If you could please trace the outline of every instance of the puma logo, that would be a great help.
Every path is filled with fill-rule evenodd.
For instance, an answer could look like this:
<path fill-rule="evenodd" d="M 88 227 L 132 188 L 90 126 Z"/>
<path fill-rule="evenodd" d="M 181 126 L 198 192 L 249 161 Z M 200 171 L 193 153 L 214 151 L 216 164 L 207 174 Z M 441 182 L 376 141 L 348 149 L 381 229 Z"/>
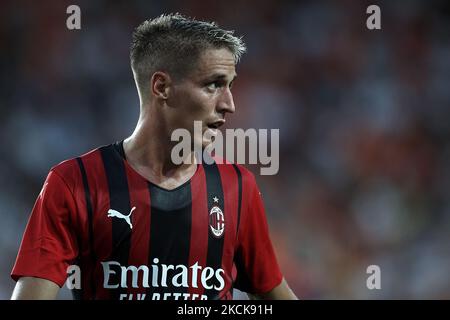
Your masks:
<path fill-rule="evenodd" d="M 115 210 L 111 209 L 108 210 L 108 217 L 115 217 L 123 219 L 129 224 L 130 228 L 131 229 L 132 229 L 132 225 L 130 217 L 133 212 L 136 208 L 137 207 L 133 207 L 128 215 L 125 215 Z"/>

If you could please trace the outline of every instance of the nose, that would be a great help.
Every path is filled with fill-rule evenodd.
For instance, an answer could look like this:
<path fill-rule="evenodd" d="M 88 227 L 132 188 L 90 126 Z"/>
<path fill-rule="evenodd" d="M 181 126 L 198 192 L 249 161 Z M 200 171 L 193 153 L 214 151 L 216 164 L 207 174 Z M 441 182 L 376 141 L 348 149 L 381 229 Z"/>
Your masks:
<path fill-rule="evenodd" d="M 218 113 L 234 113 L 235 111 L 235 107 L 233 99 L 233 96 L 230 90 L 231 89 L 227 87 L 222 93 L 217 103 L 216 108 Z"/>

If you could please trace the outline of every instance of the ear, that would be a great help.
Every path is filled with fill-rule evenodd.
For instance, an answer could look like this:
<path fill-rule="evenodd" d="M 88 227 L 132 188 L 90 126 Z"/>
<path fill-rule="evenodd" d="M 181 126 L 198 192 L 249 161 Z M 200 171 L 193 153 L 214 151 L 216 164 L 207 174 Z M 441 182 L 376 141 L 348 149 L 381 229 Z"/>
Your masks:
<path fill-rule="evenodd" d="M 171 83 L 172 83 L 170 76 L 166 73 L 158 71 L 153 74 L 151 80 L 151 89 L 152 95 L 160 99 L 167 100 L 168 98 Z"/>

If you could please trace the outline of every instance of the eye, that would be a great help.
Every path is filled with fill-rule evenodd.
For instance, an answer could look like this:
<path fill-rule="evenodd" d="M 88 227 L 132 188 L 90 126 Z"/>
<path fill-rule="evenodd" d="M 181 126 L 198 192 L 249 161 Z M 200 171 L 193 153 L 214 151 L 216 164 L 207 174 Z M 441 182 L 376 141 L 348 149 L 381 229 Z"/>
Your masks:
<path fill-rule="evenodd" d="M 218 81 L 213 81 L 215 82 L 212 82 L 208 84 L 207 85 L 207 89 L 211 90 L 212 91 L 216 90 L 216 89 L 220 88 L 221 85 L 220 84 Z"/>

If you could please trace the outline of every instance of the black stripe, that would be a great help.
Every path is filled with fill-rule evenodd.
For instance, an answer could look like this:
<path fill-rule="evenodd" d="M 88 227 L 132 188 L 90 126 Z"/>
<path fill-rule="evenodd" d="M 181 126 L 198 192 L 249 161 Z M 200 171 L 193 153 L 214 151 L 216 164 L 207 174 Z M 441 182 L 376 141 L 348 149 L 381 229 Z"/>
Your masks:
<path fill-rule="evenodd" d="M 71 266 L 72 265 L 78 266 L 81 270 L 84 270 L 84 266 L 82 258 L 83 247 L 83 243 L 80 232 L 79 234 L 78 232 L 76 236 L 77 240 L 78 250 L 78 255 L 75 259 L 75 260 L 70 262 Z M 85 295 L 86 294 L 84 289 L 85 287 L 84 283 L 89 279 L 84 279 L 82 276 L 81 281 L 81 288 L 77 289 L 78 288 L 74 288 L 70 289 L 70 290 L 72 294 L 73 300 L 83 300 L 83 299 Z M 72 217 L 71 215 L 68 215 L 68 225 L 70 226 L 70 230 L 74 228 L 73 224 Z M 96 264 L 92 264 L 93 267 Z M 90 279 L 92 280 L 92 276 Z M 91 247 L 88 248 L 91 249 Z M 72 272 L 71 275 L 73 274 Z M 68 276 L 69 278 L 69 273 Z"/>
<path fill-rule="evenodd" d="M 238 236 L 240 222 L 241 210 L 242 192 L 242 176 L 240 170 L 236 164 L 233 164 L 233 166 L 237 174 L 238 180 L 238 213 L 237 217 L 236 236 L 236 240 Z"/>
<path fill-rule="evenodd" d="M 126 160 L 126 157 L 125 152 L 123 146 L 123 140 L 121 141 L 119 141 L 113 144 L 113 145 L 115 149 L 120 155 L 122 158 Z"/>
<path fill-rule="evenodd" d="M 100 148 L 108 184 L 110 203 L 110 209 L 116 210 L 124 215 L 129 215 L 131 210 L 128 183 L 125 168 L 122 157 L 118 154 L 113 145 Z M 110 217 L 112 224 L 112 250 L 108 261 L 115 261 L 119 262 L 121 266 L 128 266 L 128 261 L 131 243 L 131 230 L 130 226 L 125 219 L 116 217 Z M 119 287 L 115 290 L 111 289 L 111 299 L 119 299 L 121 293 L 125 294 L 128 289 Z M 110 275 L 110 283 L 120 284 L 121 274 L 120 270 L 114 270 L 117 272 Z"/>
<path fill-rule="evenodd" d="M 207 194 L 208 208 L 208 213 L 210 213 L 212 208 L 216 206 L 220 208 L 224 214 L 224 199 L 221 179 L 219 170 L 216 163 L 214 162 L 210 164 L 203 163 L 206 179 Z M 208 248 L 206 266 L 214 269 L 215 270 L 222 268 L 222 260 L 224 241 L 223 234 L 220 238 L 216 238 L 208 227 Z M 221 293 L 213 288 L 205 290 L 205 293 L 209 299 L 219 299 L 218 293 Z M 221 284 L 217 281 L 211 282 L 210 280 L 209 285 L 218 286 Z M 214 276 L 212 279 L 217 280 Z M 215 197 L 218 201 L 214 201 Z"/>
<path fill-rule="evenodd" d="M 90 283 L 92 292 L 92 299 L 95 299 L 96 295 L 96 289 L 95 285 L 96 281 L 94 280 L 95 268 L 97 259 L 95 253 L 94 247 L 93 222 L 93 213 L 91 197 L 87 176 L 84 165 L 80 157 L 76 158 L 76 159 L 79 166 L 82 177 L 83 184 L 85 196 L 85 201 L 87 210 L 88 218 L 88 227 L 89 233 L 88 237 L 89 241 L 89 249 L 92 266 Z M 79 245 L 81 246 L 81 242 Z"/>
<path fill-rule="evenodd" d="M 162 264 L 176 266 L 184 265 L 188 271 L 192 217 L 192 199 L 190 182 L 189 182 L 174 190 L 165 190 L 151 183 L 148 184 L 150 193 L 151 213 L 149 255 L 149 260 L 148 264 L 151 270 L 149 278 L 150 286 L 147 290 L 146 299 L 153 299 L 153 294 L 160 294 L 159 299 L 164 299 L 164 293 L 170 293 L 183 294 L 188 292 L 188 287 L 181 286 L 177 287 L 173 286 L 172 282 L 174 275 L 182 273 L 182 267 L 172 270 L 167 271 L 166 282 L 167 287 L 162 287 L 162 277 L 163 269 Z M 158 267 L 157 287 L 152 287 L 152 279 L 153 271 L 152 264 Z M 184 296 L 180 295 L 177 300 L 184 300 Z M 175 299 L 175 296 L 168 296 L 169 300 Z M 154 258 L 160 260 L 155 264 Z M 182 278 L 177 277 L 178 284 Z"/>

